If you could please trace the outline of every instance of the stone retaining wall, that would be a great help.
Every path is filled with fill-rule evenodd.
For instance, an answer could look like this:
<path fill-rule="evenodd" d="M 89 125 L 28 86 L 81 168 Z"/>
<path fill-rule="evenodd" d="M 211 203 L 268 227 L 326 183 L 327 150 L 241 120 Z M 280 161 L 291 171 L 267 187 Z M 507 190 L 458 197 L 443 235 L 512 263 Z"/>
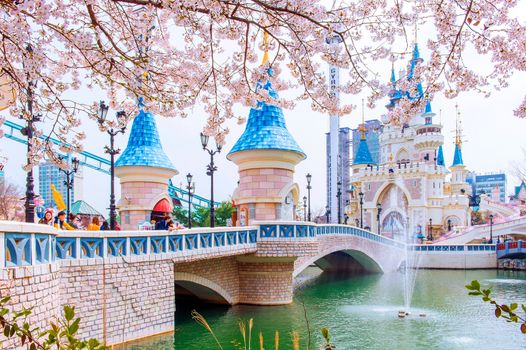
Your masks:
<path fill-rule="evenodd" d="M 56 317 L 61 311 L 60 299 L 56 297 L 60 294 L 60 284 L 61 280 L 59 268 L 57 263 L 36 266 L 20 267 L 2 271 L 2 278 L 0 278 L 0 297 L 11 296 L 8 308 L 14 311 L 19 311 L 23 308 L 33 308 L 32 313 L 27 320 L 32 327 L 48 328 L 49 321 Z M 4 336 L 0 333 L 0 344 L 1 349 L 9 349 L 24 348 L 19 343 L 12 340 L 7 341 Z"/>

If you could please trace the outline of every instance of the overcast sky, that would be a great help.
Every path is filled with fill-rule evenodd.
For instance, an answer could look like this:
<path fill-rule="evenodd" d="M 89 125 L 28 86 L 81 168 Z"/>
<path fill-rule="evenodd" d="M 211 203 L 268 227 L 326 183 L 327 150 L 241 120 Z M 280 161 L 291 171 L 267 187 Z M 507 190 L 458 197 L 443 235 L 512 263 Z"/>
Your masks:
<path fill-rule="evenodd" d="M 523 161 L 522 148 L 526 146 L 525 132 L 526 120 L 513 117 L 513 109 L 519 105 L 525 93 L 523 81 L 526 75 L 517 73 L 511 80 L 509 88 L 499 92 L 494 92 L 489 99 L 474 93 L 463 94 L 453 101 L 437 95 L 432 103 L 438 121 L 441 109 L 443 132 L 445 137 L 444 154 L 448 166 L 452 163 L 455 122 L 455 104 L 458 103 L 462 118 L 464 130 L 463 158 L 467 169 L 482 173 L 500 171 L 509 172 L 512 161 Z M 193 173 L 196 184 L 196 193 L 209 198 L 210 182 L 205 170 L 210 157 L 201 149 L 199 135 L 206 118 L 200 107 L 196 107 L 187 119 L 169 119 L 157 116 L 157 125 L 165 152 L 180 172 L 173 180 L 175 184 L 186 183 L 186 173 Z M 303 190 L 306 185 L 305 174 L 309 172 L 313 175 L 313 210 L 325 207 L 326 176 L 325 135 L 329 128 L 328 116 L 311 111 L 309 102 L 297 104 L 296 109 L 284 111 L 288 129 L 307 155 L 307 159 L 297 166 L 295 179 Z M 215 178 L 216 200 L 228 200 L 238 181 L 237 167 L 226 159 L 226 155 L 244 130 L 245 125 L 237 125 L 235 121 L 229 121 L 230 132 L 223 152 L 216 157 L 218 168 Z M 109 176 L 90 169 L 84 169 L 84 199 L 105 214 L 109 196 Z M 0 149 L 9 159 L 4 169 L 6 178 L 24 188 L 26 175 L 21 168 L 25 158 L 25 146 L 3 137 L 0 141 Z M 81 129 L 86 130 L 85 150 L 103 156 L 103 147 L 108 141 L 108 135 L 100 133 L 93 121 L 84 116 Z M 341 118 L 341 126 L 355 128 L 361 120 L 361 113 L 359 109 L 351 115 Z M 81 91 L 76 94 L 84 102 L 97 101 L 104 96 L 101 91 Z M 365 111 L 366 119 L 379 119 L 384 112 L 387 99 L 375 109 Z M 125 149 L 131 125 L 125 136 L 119 135 L 115 141 L 121 149 Z M 390 74 L 390 65 L 376 67 L 382 73 L 381 78 L 388 82 Z M 353 96 L 346 102 L 360 106 L 362 96 Z M 507 191 L 511 192 L 517 180 L 509 177 Z M 419 51 L 424 59 L 430 54 L 422 44 Z M 1 114 L 9 120 L 16 122 L 5 110 Z M 405 67 L 406 61 L 397 62 L 397 69 Z M 237 109 L 248 116 L 249 109 Z M 117 199 L 121 196 L 117 184 Z"/>

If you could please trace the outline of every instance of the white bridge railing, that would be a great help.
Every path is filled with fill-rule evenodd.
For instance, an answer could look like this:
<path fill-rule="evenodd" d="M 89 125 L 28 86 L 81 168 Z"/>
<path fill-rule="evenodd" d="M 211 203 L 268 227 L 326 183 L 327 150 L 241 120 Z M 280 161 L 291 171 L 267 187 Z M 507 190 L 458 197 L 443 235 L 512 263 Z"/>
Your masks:
<path fill-rule="evenodd" d="M 51 263 L 56 261 L 72 259 L 86 259 L 145 256 L 152 254 L 167 254 L 171 257 L 194 255 L 205 255 L 209 252 L 233 252 L 237 250 L 246 253 L 247 248 L 257 248 L 257 241 L 285 240 L 294 242 L 296 240 L 318 240 L 331 235 L 345 235 L 358 237 L 397 249 L 404 249 L 407 244 L 353 226 L 339 225 L 319 225 L 309 222 L 289 221 L 253 222 L 253 226 L 241 227 L 199 228 L 172 231 L 59 231 L 50 226 L 34 224 L 0 221 L 0 268 L 8 268 Z M 495 245 L 480 245 L 446 244 L 444 245 L 412 245 L 414 251 L 429 252 L 448 251 L 452 252 L 495 251 Z"/>

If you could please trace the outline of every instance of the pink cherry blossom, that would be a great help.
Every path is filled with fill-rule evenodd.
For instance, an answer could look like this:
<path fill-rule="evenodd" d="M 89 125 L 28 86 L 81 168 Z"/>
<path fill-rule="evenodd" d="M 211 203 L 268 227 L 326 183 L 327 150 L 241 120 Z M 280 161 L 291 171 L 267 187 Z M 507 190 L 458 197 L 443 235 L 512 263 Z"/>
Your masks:
<path fill-rule="evenodd" d="M 350 2 L 335 2 L 331 9 L 319 0 L 182 0 L 178 1 L 144 0 L 0 0 L 0 66 L 2 75 L 7 75 L 18 92 L 17 103 L 9 108 L 13 117 L 29 118 L 28 99 L 32 101 L 34 114 L 41 113 L 46 123 L 38 123 L 35 132 L 55 137 L 65 143 L 62 152 L 77 152 L 85 135 L 77 130 L 86 114 L 96 118 L 96 104 L 86 105 L 68 97 L 83 86 L 105 90 L 111 109 L 124 109 L 129 117 L 117 123 L 124 126 L 136 112 L 136 99 L 142 95 L 148 110 L 165 117 L 187 117 L 196 104 L 202 106 L 208 117 L 203 130 L 221 143 L 226 142 L 229 120 L 244 121 L 245 115 L 237 115 L 233 106 L 255 106 L 258 100 L 270 102 L 272 98 L 262 89 L 255 90 L 258 81 L 269 79 L 277 91 L 291 90 L 292 94 L 273 102 L 285 108 L 293 108 L 297 101 L 309 99 L 314 112 L 342 115 L 353 112 L 352 95 L 367 91 L 369 107 L 386 100 L 389 89 L 387 78 L 392 61 L 401 66 L 411 53 L 413 46 L 413 28 L 420 27 L 421 47 L 426 49 L 426 61 L 417 65 L 411 82 L 400 78 L 399 84 L 413 95 L 417 82 L 421 82 L 425 93 L 418 99 L 403 98 L 386 116 L 394 123 L 405 123 L 411 114 L 422 110 L 426 100 L 441 91 L 451 99 L 466 91 L 477 91 L 487 97 L 492 90 L 505 88 L 514 71 L 526 71 L 526 32 L 523 19 L 517 18 L 517 0 L 499 0 L 480 2 L 469 0 L 358 0 Z M 49 142 L 35 140 L 26 170 L 37 164 L 45 155 L 56 161 L 56 149 Z M 327 72 L 329 62 L 341 68 L 340 102 L 329 94 Z M 468 62 L 464 57 L 467 50 L 488 62 L 488 71 L 479 70 L 479 62 Z M 269 33 L 269 61 L 261 66 L 263 32 Z M 373 61 L 385 62 L 386 71 L 376 72 L 370 67 Z M 526 117 L 526 100 L 514 112 L 519 117 Z M 338 37 L 342 43 L 329 46 L 327 38 Z M 108 123 L 101 130 L 117 125 Z M 269 77 L 268 68 L 275 73 Z"/>

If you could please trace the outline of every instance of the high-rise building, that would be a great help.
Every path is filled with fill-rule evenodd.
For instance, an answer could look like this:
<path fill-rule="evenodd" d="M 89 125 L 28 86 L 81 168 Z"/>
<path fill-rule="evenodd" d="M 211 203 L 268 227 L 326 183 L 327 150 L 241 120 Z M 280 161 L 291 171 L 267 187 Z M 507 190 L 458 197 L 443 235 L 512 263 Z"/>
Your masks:
<path fill-rule="evenodd" d="M 52 196 L 51 185 L 53 184 L 61 195 L 65 203 L 66 202 L 67 196 L 67 188 L 65 184 L 66 176 L 55 164 L 50 161 L 45 161 L 39 165 L 38 170 L 39 194 L 43 201 L 45 207 L 55 207 L 56 205 Z M 81 189 L 82 185 L 83 174 L 82 167 L 79 168 L 76 174 L 75 172 L 73 187 L 70 193 L 70 203 L 72 203 L 76 200 L 81 199 L 82 193 Z"/>
<path fill-rule="evenodd" d="M 350 186 L 351 145 L 351 141 L 350 137 L 351 133 L 351 129 L 347 127 L 339 128 L 338 141 L 337 180 L 341 185 L 341 190 L 340 217 L 343 223 L 344 217 L 344 211 L 347 197 L 346 193 Z M 330 185 L 332 169 L 330 160 L 331 154 L 330 133 L 326 133 L 327 155 L 326 153 L 327 161 L 327 204 L 330 208 L 331 199 L 337 198 L 337 188 L 334 192 Z M 336 218 L 336 223 L 338 215 L 337 209 L 333 211 L 331 208 L 331 218 Z"/>
<path fill-rule="evenodd" d="M 484 193 L 490 196 L 498 189 L 499 193 L 499 198 L 492 198 L 493 200 L 497 200 L 501 202 L 506 202 L 506 174 L 501 172 L 497 173 L 492 173 L 478 174 L 472 172 L 468 175 L 467 181 L 472 187 L 472 193 L 479 195 Z"/>
<path fill-rule="evenodd" d="M 365 136 L 368 148 L 372 158 L 375 164 L 379 164 L 380 150 L 380 135 L 383 129 L 383 124 L 380 120 L 374 119 L 365 121 L 365 125 L 363 126 L 365 129 Z M 357 129 L 352 129 L 353 159 L 355 158 L 358 149 L 357 145 L 358 145 L 362 137 L 362 133 L 361 129 L 362 125 L 360 125 Z"/>

